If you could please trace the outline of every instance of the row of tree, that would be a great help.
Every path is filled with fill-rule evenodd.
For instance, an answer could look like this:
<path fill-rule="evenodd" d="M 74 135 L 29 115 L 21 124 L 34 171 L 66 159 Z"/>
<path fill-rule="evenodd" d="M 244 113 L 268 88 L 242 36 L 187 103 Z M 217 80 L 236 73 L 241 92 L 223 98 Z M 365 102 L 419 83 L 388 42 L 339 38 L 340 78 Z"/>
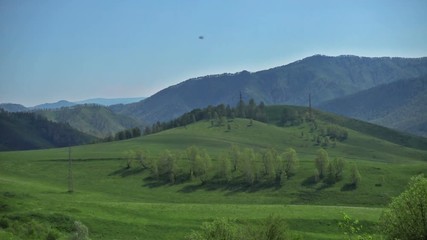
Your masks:
<path fill-rule="evenodd" d="M 317 155 L 314 161 L 315 167 L 313 177 L 315 183 L 322 181 L 326 184 L 331 185 L 343 179 L 343 174 L 346 163 L 342 158 L 334 158 L 331 162 L 329 159 L 328 152 L 324 149 L 320 149 L 317 151 Z M 358 187 L 361 181 L 361 176 L 359 171 L 356 165 L 353 165 L 351 169 L 350 182 L 354 187 Z"/>
<path fill-rule="evenodd" d="M 178 154 L 174 154 L 166 150 L 157 158 L 151 158 L 148 154 L 141 151 L 128 151 L 125 153 L 126 163 L 126 168 L 141 167 L 150 171 L 152 180 L 163 181 L 172 184 L 179 182 L 198 180 L 202 185 L 207 183 L 222 184 L 239 184 L 243 183 L 252 186 L 252 185 L 261 184 L 265 186 L 276 185 L 282 186 L 286 181 L 297 173 L 299 162 L 297 153 L 295 149 L 289 148 L 282 152 L 278 152 L 273 147 L 257 153 L 251 148 L 240 149 L 237 145 L 232 145 L 227 152 L 220 154 L 215 164 L 206 150 L 193 146 L 189 147 L 183 152 Z M 344 160 L 340 158 L 336 158 L 330 161 L 326 150 L 320 148 L 314 161 L 315 168 L 312 182 L 317 183 L 321 181 L 326 184 L 331 185 L 343 179 L 344 169 L 346 164 Z M 360 183 L 361 178 L 356 166 L 352 166 L 351 182 L 356 188 Z"/>
<path fill-rule="evenodd" d="M 232 183 L 244 183 L 250 185 L 260 183 L 281 185 L 292 176 L 296 174 L 298 166 L 298 158 L 296 152 L 292 147 L 281 153 L 272 148 L 266 150 L 261 153 L 257 153 L 252 149 L 249 148 L 241 149 L 234 144 L 228 151 L 220 155 L 217 160 L 217 164 L 214 165 L 212 159 L 206 151 L 195 146 L 188 147 L 182 154 L 173 154 L 169 151 L 164 151 L 159 158 L 150 158 L 147 154 L 140 151 L 129 151 L 125 152 L 127 169 L 138 165 L 151 171 L 151 177 L 155 180 L 165 181 L 172 184 L 189 180 L 197 180 L 204 184 L 209 182 L 223 184 Z"/>
<path fill-rule="evenodd" d="M 120 131 L 114 134 L 114 136 L 111 135 L 102 140 L 108 142 L 113 141 L 117 141 L 124 140 L 132 138 L 139 137 L 142 135 L 140 128 L 136 127 L 132 128 Z"/>

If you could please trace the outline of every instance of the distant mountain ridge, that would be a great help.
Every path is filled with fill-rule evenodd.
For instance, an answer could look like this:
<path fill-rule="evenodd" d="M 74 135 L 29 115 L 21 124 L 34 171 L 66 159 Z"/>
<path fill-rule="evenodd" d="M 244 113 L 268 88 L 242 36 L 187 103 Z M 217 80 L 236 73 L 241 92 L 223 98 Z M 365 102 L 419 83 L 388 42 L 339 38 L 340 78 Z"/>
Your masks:
<path fill-rule="evenodd" d="M 319 109 L 362 120 L 382 125 L 388 127 L 401 130 L 426 137 L 427 137 L 427 75 L 421 77 L 408 79 L 404 79 L 394 82 L 382 85 L 347 96 L 326 102 L 320 105 Z"/>
<path fill-rule="evenodd" d="M 96 98 L 79 101 L 73 102 L 62 100 L 52 103 L 47 103 L 41 104 L 31 107 L 27 107 L 20 104 L 8 103 L 0 103 L 0 108 L 6 111 L 11 112 L 22 112 L 26 111 L 39 110 L 58 109 L 64 107 L 71 107 L 77 105 L 89 104 L 93 104 L 105 106 L 109 106 L 119 104 L 128 104 L 141 101 L 145 99 L 145 97 L 139 97 L 135 98 Z"/>
<path fill-rule="evenodd" d="M 70 107 L 47 110 L 49 109 L 35 111 L 35 113 L 55 122 L 66 123 L 78 130 L 87 134 L 100 138 L 104 138 L 126 129 L 137 127 L 141 127 L 141 123 L 130 117 L 117 114 L 112 111 L 107 107 L 99 105 L 89 104 L 84 105 L 77 105 Z"/>
<path fill-rule="evenodd" d="M 171 120 L 192 109 L 204 107 L 209 105 L 226 104 L 235 105 L 238 101 L 240 92 L 246 101 L 252 98 L 258 102 L 262 101 L 268 105 L 282 104 L 295 105 L 308 105 L 308 95 L 311 94 L 313 105 L 318 106 L 327 101 L 342 97 L 383 84 L 390 83 L 401 79 L 418 77 L 427 74 L 427 57 L 421 58 L 392 58 L 388 57 L 374 58 L 351 56 L 346 55 L 335 57 L 316 55 L 283 66 L 252 73 L 244 71 L 233 74 L 226 74 L 212 75 L 190 79 L 165 89 L 140 102 L 119 106 L 112 106 L 113 110 L 118 113 L 130 116 L 148 123 Z"/>

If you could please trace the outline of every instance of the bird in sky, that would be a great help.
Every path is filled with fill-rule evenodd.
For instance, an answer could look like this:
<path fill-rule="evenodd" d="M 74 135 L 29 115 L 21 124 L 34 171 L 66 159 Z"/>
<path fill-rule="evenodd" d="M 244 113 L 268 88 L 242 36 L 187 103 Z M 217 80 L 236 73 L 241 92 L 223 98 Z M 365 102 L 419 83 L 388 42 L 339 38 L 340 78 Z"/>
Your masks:
<path fill-rule="evenodd" d="M 205 39 L 204 38 L 203 34 L 202 36 L 201 34 L 198 38 L 201 40 Z"/>

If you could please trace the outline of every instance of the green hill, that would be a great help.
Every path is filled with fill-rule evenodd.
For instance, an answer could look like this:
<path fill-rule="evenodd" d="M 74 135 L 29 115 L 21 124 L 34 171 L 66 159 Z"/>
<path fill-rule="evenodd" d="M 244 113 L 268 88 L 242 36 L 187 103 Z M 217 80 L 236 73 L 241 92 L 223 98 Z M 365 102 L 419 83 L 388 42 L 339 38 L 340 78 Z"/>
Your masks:
<path fill-rule="evenodd" d="M 342 239 L 344 235 L 337 225 L 344 212 L 360 220 L 365 227 L 363 231 L 377 235 L 376 223 L 384 206 L 402 191 L 411 176 L 421 173 L 427 174 L 427 152 L 422 143 L 423 138 L 413 138 L 407 147 L 397 144 L 400 133 L 361 122 L 314 111 L 317 126 L 314 130 L 312 122 L 284 123 L 284 127 L 243 119 L 235 119 L 222 126 L 213 126 L 210 121 L 203 121 L 130 140 L 73 147 L 71 151 L 74 194 L 67 194 L 68 149 L 53 149 L 40 151 L 0 152 L 0 214 L 11 224 L 28 226 L 25 219 L 30 219 L 42 229 L 48 226 L 63 237 L 70 233 L 70 221 L 79 220 L 88 227 L 91 239 L 128 239 L 140 237 L 146 239 L 181 239 L 193 229 L 199 229 L 201 222 L 221 218 L 237 218 L 247 224 L 256 224 L 258 220 L 272 214 L 284 216 L 291 230 L 307 239 Z M 257 156 L 253 166 L 261 173 L 263 168 L 262 154 L 268 149 L 274 148 L 281 153 L 291 146 L 297 152 L 299 163 L 296 173 L 282 185 L 270 184 L 261 174 L 255 184 L 248 184 L 240 171 L 234 172 L 232 182 L 225 183 L 212 180 L 203 184 L 196 178 L 189 181 L 189 162 L 185 156 L 185 150 L 192 145 L 205 150 L 212 160 L 210 171 L 214 174 L 220 165 L 221 158 L 234 144 L 243 152 L 252 148 Z M 348 133 L 347 139 L 324 145 L 330 159 L 341 158 L 346 162 L 342 180 L 328 186 L 322 181 L 313 183 L 314 160 L 323 143 L 317 143 L 317 137 L 331 125 L 336 125 Z M 172 184 L 162 177 L 153 179 L 153 162 L 161 162 L 167 149 L 176 159 L 176 183 Z M 292 107 L 277 106 L 267 109 L 270 121 L 280 123 L 282 113 L 292 111 Z M 355 163 L 363 177 L 358 188 L 351 188 L 350 171 Z M 136 158 L 127 169 L 130 150 L 143 152 L 145 169 Z M 8 237 L 15 235 L 9 229 L 0 229 L 0 236 Z M 306 108 L 296 107 L 296 111 L 307 112 Z"/>
<path fill-rule="evenodd" d="M 68 125 L 60 123 L 55 123 L 48 120 L 33 113 L 13 113 L 7 112 L 0 110 L 0 130 L 1 134 L 0 139 L 0 151 L 34 149 L 44 148 L 61 147 L 72 145 L 86 144 L 92 142 L 95 138 L 86 134 L 79 132 Z"/>
<path fill-rule="evenodd" d="M 77 105 L 72 107 L 56 109 L 57 110 L 42 110 L 35 112 L 41 115 L 52 121 L 66 123 L 78 130 L 97 137 L 103 138 L 114 134 L 123 130 L 135 127 L 142 125 L 132 118 L 114 113 L 109 108 L 98 105 Z"/>
<path fill-rule="evenodd" d="M 327 102 L 319 106 L 320 109 L 350 117 L 360 119 L 403 131 L 423 136 L 427 136 L 427 108 L 426 104 L 427 98 L 427 76 L 401 80 L 391 83 L 382 85 L 348 96 Z"/>

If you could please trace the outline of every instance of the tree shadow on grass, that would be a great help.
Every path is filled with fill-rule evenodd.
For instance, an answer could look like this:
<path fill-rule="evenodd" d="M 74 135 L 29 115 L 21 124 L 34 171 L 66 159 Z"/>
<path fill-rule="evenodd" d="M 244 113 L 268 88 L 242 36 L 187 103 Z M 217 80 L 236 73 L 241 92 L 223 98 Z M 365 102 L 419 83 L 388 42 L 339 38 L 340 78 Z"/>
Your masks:
<path fill-rule="evenodd" d="M 311 176 L 307 178 L 301 183 L 301 186 L 308 187 L 312 187 L 318 183 L 315 181 L 315 177 L 313 176 Z"/>
<path fill-rule="evenodd" d="M 125 177 L 138 174 L 143 172 L 145 169 L 141 167 L 135 168 L 130 168 L 125 167 L 121 168 L 108 174 L 108 176 L 114 176 L 119 175 L 117 176 Z"/>
<path fill-rule="evenodd" d="M 356 185 L 352 183 L 347 183 L 349 184 L 345 184 L 341 189 L 341 191 L 354 191 L 357 187 Z"/>
<path fill-rule="evenodd" d="M 185 186 L 178 192 L 187 193 L 191 193 L 199 190 L 214 191 L 220 191 L 227 192 L 226 195 L 231 195 L 242 192 L 252 193 L 268 189 L 277 190 L 281 188 L 278 184 L 266 182 L 262 182 L 251 184 L 244 183 L 240 182 L 209 182 L 207 183 L 203 183 L 191 184 Z"/>

